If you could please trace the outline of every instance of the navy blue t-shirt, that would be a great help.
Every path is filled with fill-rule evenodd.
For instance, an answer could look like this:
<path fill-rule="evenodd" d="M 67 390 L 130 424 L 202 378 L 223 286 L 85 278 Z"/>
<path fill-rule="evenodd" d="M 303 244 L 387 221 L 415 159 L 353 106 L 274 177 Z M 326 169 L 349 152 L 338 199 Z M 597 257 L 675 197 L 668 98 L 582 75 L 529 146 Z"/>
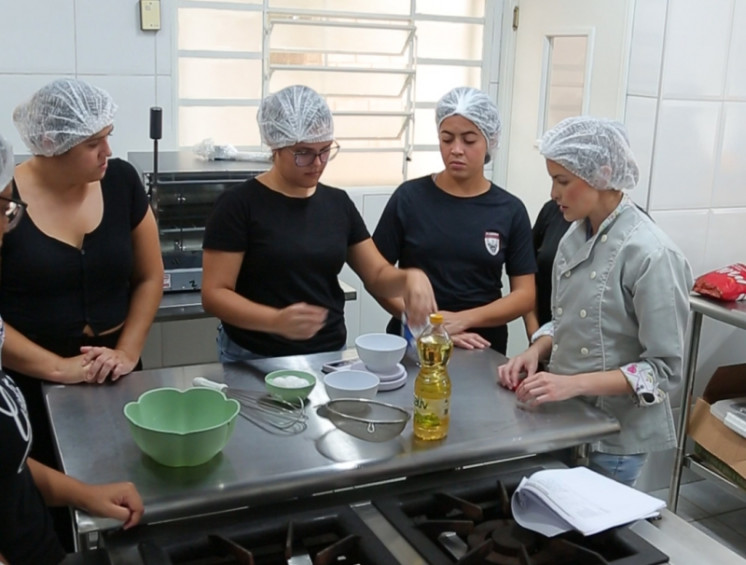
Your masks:
<path fill-rule="evenodd" d="M 360 214 L 345 191 L 318 183 L 315 194 L 307 198 L 292 198 L 272 190 L 256 179 L 251 179 L 222 193 L 216 202 L 206 226 L 203 244 L 203 249 L 245 253 L 235 287 L 235 292 L 255 302 L 280 309 L 300 301 L 328 308 L 327 324 L 309 340 L 291 340 L 275 334 L 246 330 L 224 323 L 224 327 L 230 338 L 245 349 L 264 356 L 293 355 L 338 350 L 346 344 L 346 329 L 344 321 L 344 295 L 337 278 L 347 258 L 348 248 L 370 237 Z"/>
<path fill-rule="evenodd" d="M 492 183 L 487 193 L 472 197 L 456 197 L 436 187 L 431 175 L 403 183 L 392 195 L 373 235 L 374 242 L 386 259 L 402 268 L 420 268 L 427 274 L 433 287 L 439 308 L 448 311 L 459 311 L 485 305 L 502 297 L 502 280 L 503 266 L 509 277 L 536 273 L 530 221 L 524 205 L 518 198 Z M 490 328 L 474 328 L 470 329 L 491 342 L 492 348 L 504 353 L 507 345 L 507 326 Z M 389 325 L 389 331 L 397 332 L 398 320 Z"/>

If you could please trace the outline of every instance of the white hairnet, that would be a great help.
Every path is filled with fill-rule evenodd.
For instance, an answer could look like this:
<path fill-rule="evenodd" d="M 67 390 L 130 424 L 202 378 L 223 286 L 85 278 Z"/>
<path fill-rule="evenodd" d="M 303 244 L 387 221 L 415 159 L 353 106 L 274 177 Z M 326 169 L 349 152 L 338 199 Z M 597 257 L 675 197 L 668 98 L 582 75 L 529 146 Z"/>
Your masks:
<path fill-rule="evenodd" d="M 580 116 L 565 119 L 544 134 L 540 142 L 539 151 L 546 158 L 557 163 L 596 189 L 611 189 L 626 191 L 635 187 L 639 178 L 639 169 L 630 147 L 627 133 L 623 124 L 609 119 Z"/>
<path fill-rule="evenodd" d="M 0 191 L 4 190 L 14 176 L 14 156 L 12 146 L 0 135 Z"/>
<path fill-rule="evenodd" d="M 257 115 L 261 136 L 264 143 L 274 150 L 293 145 L 302 142 L 311 143 L 333 141 L 333 120 L 331 112 L 324 98 L 310 88 L 302 85 L 293 85 L 285 88 L 264 98 L 261 103 Z"/>
<path fill-rule="evenodd" d="M 89 137 L 112 125 L 117 106 L 106 91 L 76 79 L 65 78 L 56 80 L 41 88 L 27 101 L 19 105 L 13 112 L 13 121 L 24 142 L 33 154 L 49 157 L 62 154 Z"/>
<path fill-rule="evenodd" d="M 469 87 L 457 87 L 445 94 L 438 102 L 436 106 L 436 122 L 438 129 L 445 118 L 455 115 L 459 115 L 473 122 L 484 136 L 487 143 L 487 155 L 484 163 L 489 162 L 494 151 L 498 144 L 501 127 L 501 122 L 496 104 L 490 99 L 488 95 L 480 90 Z"/>

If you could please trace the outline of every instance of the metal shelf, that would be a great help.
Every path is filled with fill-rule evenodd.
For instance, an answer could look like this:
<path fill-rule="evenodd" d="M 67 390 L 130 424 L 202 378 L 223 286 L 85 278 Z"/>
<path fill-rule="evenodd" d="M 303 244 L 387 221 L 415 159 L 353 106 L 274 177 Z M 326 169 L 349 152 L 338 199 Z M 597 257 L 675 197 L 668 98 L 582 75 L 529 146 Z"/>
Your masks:
<path fill-rule="evenodd" d="M 746 501 L 746 491 L 722 475 L 715 469 L 703 461 L 693 454 L 689 454 L 684 457 L 683 464 L 695 474 L 700 477 L 716 484 L 730 495 Z"/>
<path fill-rule="evenodd" d="M 687 466 L 698 475 L 714 482 L 730 493 L 746 500 L 746 492 L 695 456 L 685 452 L 685 444 L 687 437 L 687 428 L 695 379 L 701 329 L 704 316 L 714 319 L 740 329 L 746 329 L 746 301 L 736 302 L 723 302 L 692 294 L 690 298 L 690 308 L 692 312 L 692 323 L 688 346 L 679 419 L 677 433 L 677 444 L 669 493 L 668 507 L 672 512 L 676 512 L 681 482 L 682 467 Z"/>

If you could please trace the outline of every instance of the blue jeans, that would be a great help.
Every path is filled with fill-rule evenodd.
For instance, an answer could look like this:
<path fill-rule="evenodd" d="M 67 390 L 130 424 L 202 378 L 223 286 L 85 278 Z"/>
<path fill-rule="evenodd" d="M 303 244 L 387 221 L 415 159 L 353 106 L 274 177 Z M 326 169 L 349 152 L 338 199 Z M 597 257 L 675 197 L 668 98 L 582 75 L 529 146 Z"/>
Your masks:
<path fill-rule="evenodd" d="M 644 464 L 647 458 L 647 453 L 628 455 L 616 455 L 598 452 L 592 452 L 589 456 L 588 468 L 628 486 L 633 486 L 640 475 Z"/>
<path fill-rule="evenodd" d="M 266 356 L 257 354 L 242 347 L 234 342 L 225 331 L 221 323 L 218 327 L 218 334 L 216 339 L 217 351 L 220 363 L 244 362 L 262 358 Z"/>

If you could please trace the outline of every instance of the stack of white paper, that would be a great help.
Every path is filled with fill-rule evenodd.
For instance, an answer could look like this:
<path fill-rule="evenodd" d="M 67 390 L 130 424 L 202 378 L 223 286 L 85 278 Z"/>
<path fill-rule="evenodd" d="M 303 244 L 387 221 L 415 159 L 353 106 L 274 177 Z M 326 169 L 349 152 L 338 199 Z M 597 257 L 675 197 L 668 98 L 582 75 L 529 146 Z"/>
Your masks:
<path fill-rule="evenodd" d="M 514 518 L 523 527 L 550 537 L 575 529 L 585 535 L 591 535 L 621 525 L 654 516 L 665 506 L 665 502 L 603 476 L 584 467 L 568 469 L 543 470 L 535 473 L 529 478 L 524 477 L 512 497 L 511 505 Z"/>

